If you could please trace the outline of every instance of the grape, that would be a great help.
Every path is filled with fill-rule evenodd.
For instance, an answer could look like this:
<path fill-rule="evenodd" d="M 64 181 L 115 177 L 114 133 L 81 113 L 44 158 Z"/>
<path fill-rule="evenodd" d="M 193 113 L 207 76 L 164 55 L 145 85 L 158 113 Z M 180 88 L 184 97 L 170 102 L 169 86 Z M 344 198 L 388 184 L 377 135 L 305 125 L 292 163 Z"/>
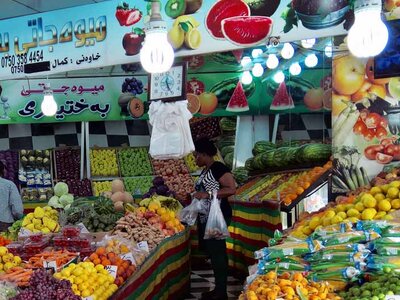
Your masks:
<path fill-rule="evenodd" d="M 143 82 L 140 80 L 134 77 L 130 78 L 125 78 L 125 79 L 122 85 L 122 91 L 123 93 L 128 92 L 132 93 L 134 95 L 143 93 Z"/>

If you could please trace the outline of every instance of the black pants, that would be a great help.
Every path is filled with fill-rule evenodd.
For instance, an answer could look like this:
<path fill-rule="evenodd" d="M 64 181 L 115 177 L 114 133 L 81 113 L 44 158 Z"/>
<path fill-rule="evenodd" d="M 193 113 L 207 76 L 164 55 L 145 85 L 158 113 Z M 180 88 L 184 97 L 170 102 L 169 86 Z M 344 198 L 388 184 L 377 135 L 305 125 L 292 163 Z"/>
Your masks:
<path fill-rule="evenodd" d="M 8 226 L 9 227 L 13 224 L 11 223 L 0 222 L 0 232 L 5 232 L 8 230 Z"/>
<path fill-rule="evenodd" d="M 215 279 L 215 290 L 222 293 L 227 293 L 228 264 L 228 258 L 226 248 L 226 240 L 204 239 L 205 228 L 206 224 L 202 224 L 198 221 L 198 228 L 199 244 L 200 250 L 205 251 L 210 258 L 213 271 Z M 229 225 L 230 221 L 226 223 Z"/>

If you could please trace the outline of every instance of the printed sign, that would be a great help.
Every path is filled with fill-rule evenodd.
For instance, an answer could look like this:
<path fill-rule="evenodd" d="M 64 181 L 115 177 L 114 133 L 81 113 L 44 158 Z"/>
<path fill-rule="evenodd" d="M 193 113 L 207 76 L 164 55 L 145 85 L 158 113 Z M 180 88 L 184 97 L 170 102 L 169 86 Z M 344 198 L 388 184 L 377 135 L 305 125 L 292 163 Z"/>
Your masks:
<path fill-rule="evenodd" d="M 51 268 L 55 271 L 53 272 L 57 272 L 57 265 L 56 261 L 43 261 L 43 267 L 46 268 Z"/>
<path fill-rule="evenodd" d="M 118 267 L 114 265 L 107 265 L 106 267 L 105 265 L 105 270 L 107 270 L 109 274 L 113 276 L 114 280 L 115 279 L 117 275 Z"/>
<path fill-rule="evenodd" d="M 120 256 L 123 260 L 127 260 L 132 262 L 132 264 L 136 265 L 136 262 L 131 252 L 125 254 L 123 254 Z"/>
<path fill-rule="evenodd" d="M 149 252 L 149 249 L 147 241 L 143 241 L 138 243 L 137 242 L 137 246 L 140 247 L 138 248 L 144 251 Z"/>

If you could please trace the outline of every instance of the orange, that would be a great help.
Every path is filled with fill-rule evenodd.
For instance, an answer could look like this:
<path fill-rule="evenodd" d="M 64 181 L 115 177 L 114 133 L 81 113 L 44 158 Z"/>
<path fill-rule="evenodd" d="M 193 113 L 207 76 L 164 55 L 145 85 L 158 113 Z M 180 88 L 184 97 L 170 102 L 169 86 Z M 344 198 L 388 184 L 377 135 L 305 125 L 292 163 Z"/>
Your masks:
<path fill-rule="evenodd" d="M 297 195 L 301 195 L 304 191 L 305 190 L 301 187 L 298 187 L 296 190 Z"/>
<path fill-rule="evenodd" d="M 89 257 L 91 261 L 95 261 L 93 260 L 98 259 L 98 255 L 96 253 L 92 253 Z"/>
<path fill-rule="evenodd" d="M 307 181 L 303 183 L 302 186 L 305 190 L 306 189 L 309 188 L 311 184 L 309 184 L 311 183 Z"/>
<path fill-rule="evenodd" d="M 103 259 L 101 262 L 102 265 L 104 266 L 111 265 L 111 262 L 107 259 Z"/>
<path fill-rule="evenodd" d="M 99 258 L 95 258 L 97 259 L 92 260 L 93 264 L 97 265 L 101 264 L 101 260 Z"/>
<path fill-rule="evenodd" d="M 96 253 L 99 255 L 103 255 L 107 252 L 106 251 L 104 247 L 99 247 L 98 249 L 97 247 Z"/>
<path fill-rule="evenodd" d="M 115 259 L 116 256 L 114 252 L 109 252 L 107 255 L 108 258 L 113 258 L 114 257 Z"/>

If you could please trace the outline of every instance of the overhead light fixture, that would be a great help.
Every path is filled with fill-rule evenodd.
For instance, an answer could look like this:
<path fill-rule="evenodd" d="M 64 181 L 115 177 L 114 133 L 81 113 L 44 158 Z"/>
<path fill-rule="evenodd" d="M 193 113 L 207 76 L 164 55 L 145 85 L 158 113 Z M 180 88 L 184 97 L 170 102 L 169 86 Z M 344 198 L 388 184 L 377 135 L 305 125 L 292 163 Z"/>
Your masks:
<path fill-rule="evenodd" d="M 252 52 L 252 56 L 253 58 L 257 58 L 263 54 L 263 53 L 262 49 L 253 49 Z"/>
<path fill-rule="evenodd" d="M 285 78 L 285 76 L 283 72 L 282 71 L 278 71 L 273 77 L 273 79 L 276 83 L 280 83 L 284 82 Z"/>
<path fill-rule="evenodd" d="M 251 83 L 253 79 L 251 73 L 249 71 L 245 71 L 245 73 L 244 71 L 241 77 L 241 82 L 244 84 L 249 84 Z"/>
<path fill-rule="evenodd" d="M 291 43 L 285 43 L 281 51 L 281 54 L 282 58 L 287 59 L 293 58 L 295 51 Z"/>
<path fill-rule="evenodd" d="M 381 0 L 356 0 L 354 6 L 355 21 L 348 33 L 347 43 L 350 51 L 355 57 L 372 57 L 377 55 L 383 51 L 388 41 L 389 35 L 387 27 L 382 21 L 381 13 L 382 11 L 382 5 Z"/>
<path fill-rule="evenodd" d="M 301 43 L 302 47 L 307 49 L 311 48 L 315 45 L 316 39 L 304 39 L 306 40 L 302 40 Z"/>
<path fill-rule="evenodd" d="M 294 63 L 290 66 L 289 71 L 291 75 L 296 76 L 300 74 L 302 69 L 301 68 L 300 64 L 297 62 L 295 63 Z"/>
<path fill-rule="evenodd" d="M 325 47 L 324 51 L 325 55 L 329 58 L 331 58 L 333 54 L 333 49 L 332 44 L 329 44 Z"/>
<path fill-rule="evenodd" d="M 279 64 L 279 60 L 275 54 L 270 54 L 269 53 L 268 58 L 266 62 L 266 66 L 270 69 L 274 69 L 277 68 Z"/>
<path fill-rule="evenodd" d="M 264 71 L 264 69 L 262 65 L 260 64 L 262 63 L 255 63 L 253 68 L 252 70 L 252 74 L 256 77 L 261 77 L 263 75 Z"/>
<path fill-rule="evenodd" d="M 43 100 L 41 104 L 41 109 L 42 113 L 46 116 L 53 116 L 56 114 L 57 110 L 57 104 L 54 98 L 53 93 L 53 92 L 50 88 L 50 84 L 46 83 L 44 87 L 44 91 L 43 92 L 44 96 Z"/>
<path fill-rule="evenodd" d="M 140 51 L 140 60 L 144 70 L 150 73 L 162 73 L 168 71 L 172 66 L 174 59 L 174 51 L 167 38 L 167 29 L 166 22 L 162 20 L 160 12 L 160 1 L 151 1 L 151 13 L 149 22 L 146 23 L 145 32 L 145 39 L 142 47 Z"/>
<path fill-rule="evenodd" d="M 315 67 L 318 63 L 318 57 L 314 54 L 310 54 L 306 57 L 305 61 L 305 65 L 310 68 L 311 68 Z"/>
<path fill-rule="evenodd" d="M 245 67 L 252 63 L 252 61 L 250 57 L 248 56 L 244 56 L 241 60 L 241 64 L 244 68 Z"/>

